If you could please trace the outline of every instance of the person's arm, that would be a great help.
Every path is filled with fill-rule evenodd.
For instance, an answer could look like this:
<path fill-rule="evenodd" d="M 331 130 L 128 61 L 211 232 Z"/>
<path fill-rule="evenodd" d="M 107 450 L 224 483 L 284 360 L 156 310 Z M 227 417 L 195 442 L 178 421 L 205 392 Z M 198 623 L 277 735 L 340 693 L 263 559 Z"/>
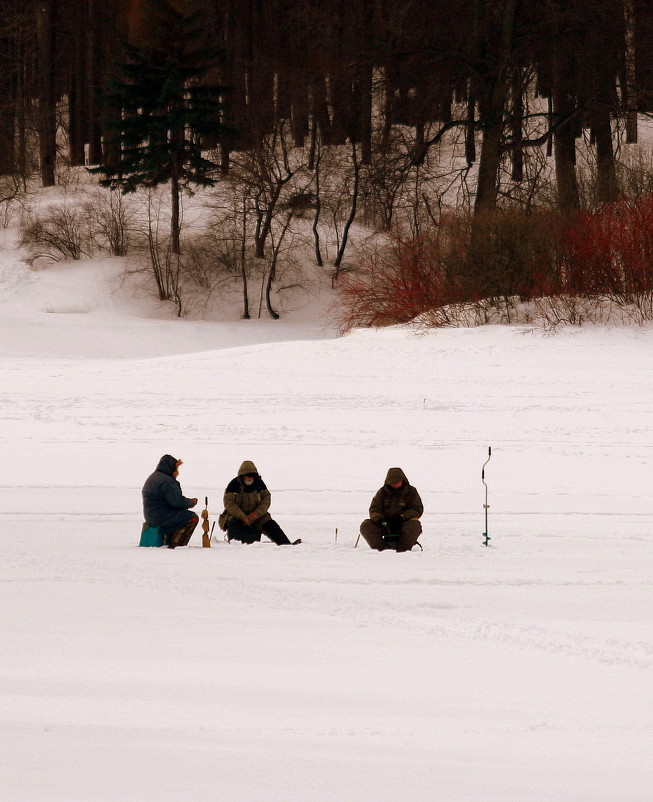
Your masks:
<path fill-rule="evenodd" d="M 183 496 L 179 482 L 172 480 L 162 484 L 161 489 L 161 494 L 168 505 L 177 509 L 189 509 L 197 504 L 197 498 L 192 499 Z"/>
<path fill-rule="evenodd" d="M 402 513 L 402 518 L 405 520 L 412 520 L 419 519 L 423 513 L 423 504 L 417 490 L 411 486 L 411 491 L 407 500 L 407 506 Z"/>
<path fill-rule="evenodd" d="M 231 491 L 230 492 L 228 487 L 224 494 L 223 503 L 226 511 L 230 517 L 242 520 L 246 517 L 245 513 L 237 503 L 239 494 L 235 492 Z"/>
<path fill-rule="evenodd" d="M 371 503 L 369 510 L 369 517 L 375 524 L 379 525 L 386 519 L 383 502 L 382 489 L 380 489 L 375 495 Z"/>
<path fill-rule="evenodd" d="M 250 515 L 249 517 L 254 520 L 264 515 L 269 509 L 271 501 L 271 493 L 266 489 L 259 491 L 259 501 L 256 507 Z"/>

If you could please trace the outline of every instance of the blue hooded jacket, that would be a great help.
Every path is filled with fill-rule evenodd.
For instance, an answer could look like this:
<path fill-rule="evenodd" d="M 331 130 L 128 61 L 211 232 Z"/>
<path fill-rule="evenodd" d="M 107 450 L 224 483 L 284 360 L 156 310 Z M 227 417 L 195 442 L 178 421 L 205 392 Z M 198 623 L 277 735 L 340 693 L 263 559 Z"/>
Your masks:
<path fill-rule="evenodd" d="M 188 511 L 193 505 L 194 500 L 183 496 L 179 482 L 173 476 L 178 460 L 170 455 L 164 455 L 159 462 L 155 471 L 147 479 L 142 489 L 144 519 L 149 524 L 160 525 L 165 533 L 172 532 L 184 525 L 192 515 Z"/>

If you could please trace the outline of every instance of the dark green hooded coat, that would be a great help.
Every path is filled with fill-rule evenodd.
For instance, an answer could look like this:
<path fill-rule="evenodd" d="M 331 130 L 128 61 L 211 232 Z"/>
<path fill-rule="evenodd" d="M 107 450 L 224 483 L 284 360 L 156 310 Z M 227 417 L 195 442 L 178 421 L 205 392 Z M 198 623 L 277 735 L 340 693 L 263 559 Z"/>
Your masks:
<path fill-rule="evenodd" d="M 398 468 L 389 468 L 384 486 L 378 490 L 372 501 L 369 511 L 369 517 L 375 523 L 379 524 L 384 521 L 400 517 L 405 521 L 419 519 L 423 513 L 423 505 L 420 497 L 416 489 L 410 485 L 402 469 Z M 390 486 L 399 481 L 403 483 L 401 488 L 395 490 Z"/>

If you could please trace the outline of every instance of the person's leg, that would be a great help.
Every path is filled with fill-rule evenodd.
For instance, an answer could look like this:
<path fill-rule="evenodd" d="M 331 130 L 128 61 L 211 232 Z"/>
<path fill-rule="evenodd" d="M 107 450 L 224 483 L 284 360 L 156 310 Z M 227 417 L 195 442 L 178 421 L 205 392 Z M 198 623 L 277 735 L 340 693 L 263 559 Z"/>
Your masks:
<path fill-rule="evenodd" d="M 416 543 L 422 531 L 420 520 L 409 520 L 404 523 L 402 527 L 400 536 L 397 545 L 397 551 L 401 552 L 406 551 L 410 551 Z"/>
<path fill-rule="evenodd" d="M 260 534 L 254 530 L 251 526 L 248 526 L 238 519 L 232 517 L 227 526 L 227 536 L 229 541 L 236 540 L 248 544 L 258 541 L 260 541 Z"/>
<path fill-rule="evenodd" d="M 180 546 L 184 546 L 188 545 L 190 539 L 199 521 L 198 517 L 194 512 L 184 528 L 179 544 Z"/>
<path fill-rule="evenodd" d="M 186 510 L 184 515 L 185 521 L 169 535 L 168 548 L 174 548 L 187 545 L 199 520 L 196 514 Z"/>
<path fill-rule="evenodd" d="M 277 522 L 271 519 L 261 526 L 262 532 L 277 545 L 289 545 L 290 541 Z"/>
<path fill-rule="evenodd" d="M 380 550 L 384 550 L 386 546 L 383 536 L 381 527 L 376 524 L 370 519 L 366 519 L 360 526 L 360 533 L 372 549 Z"/>

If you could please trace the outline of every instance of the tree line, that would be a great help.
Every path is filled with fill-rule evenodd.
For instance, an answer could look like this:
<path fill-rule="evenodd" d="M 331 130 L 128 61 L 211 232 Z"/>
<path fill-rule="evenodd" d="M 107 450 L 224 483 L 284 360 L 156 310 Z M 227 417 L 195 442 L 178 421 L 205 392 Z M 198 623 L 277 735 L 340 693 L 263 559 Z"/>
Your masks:
<path fill-rule="evenodd" d="M 218 149 L 220 169 L 227 173 L 233 153 L 250 147 L 284 121 L 296 146 L 329 147 L 355 143 L 363 165 L 390 148 L 393 130 L 401 128 L 413 164 L 419 165 L 452 130 L 464 135 L 466 162 L 477 165 L 475 212 L 489 212 L 497 205 L 499 165 L 509 156 L 512 181 L 521 181 L 529 151 L 546 146 L 553 157 L 559 206 L 572 209 L 580 204 L 575 168 L 577 140 L 587 132 L 596 153 L 597 198 L 608 203 L 619 195 L 615 166 L 615 124 L 622 124 L 627 142 L 637 141 L 637 116 L 653 107 L 653 7 L 649 0 L 543 0 L 534 4 L 516 0 L 279 0 L 127 0 L 0 0 L 0 175 L 25 175 L 36 168 L 45 187 L 55 183 L 57 159 L 65 158 L 73 165 L 105 163 L 111 159 L 108 121 L 115 112 L 104 99 L 126 46 L 137 48 L 147 39 L 152 8 L 168 8 L 183 15 L 204 9 L 206 29 L 218 55 L 205 67 L 224 92 L 213 138 L 203 131 L 204 146 Z M 67 152 L 60 153 L 63 129 Z"/>

